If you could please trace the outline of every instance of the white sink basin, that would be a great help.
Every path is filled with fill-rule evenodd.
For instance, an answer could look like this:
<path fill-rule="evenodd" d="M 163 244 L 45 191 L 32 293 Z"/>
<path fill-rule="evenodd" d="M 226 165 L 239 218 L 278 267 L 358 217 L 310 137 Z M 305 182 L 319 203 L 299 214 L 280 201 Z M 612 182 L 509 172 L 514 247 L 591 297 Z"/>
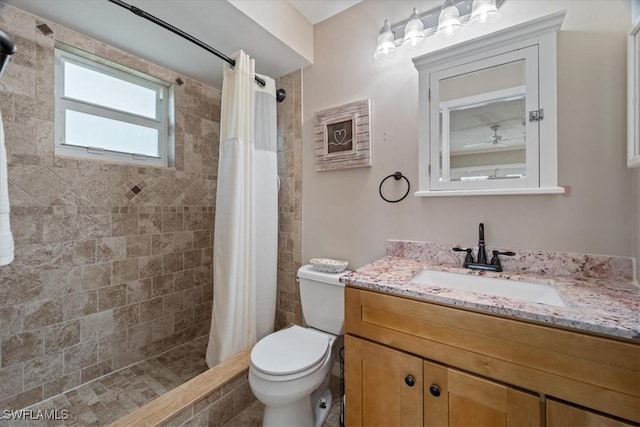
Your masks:
<path fill-rule="evenodd" d="M 424 269 L 410 281 L 417 283 L 429 285 L 443 288 L 459 290 L 481 294 L 497 296 L 563 307 L 566 306 L 560 296 L 552 285 L 478 276 L 430 270 Z"/>

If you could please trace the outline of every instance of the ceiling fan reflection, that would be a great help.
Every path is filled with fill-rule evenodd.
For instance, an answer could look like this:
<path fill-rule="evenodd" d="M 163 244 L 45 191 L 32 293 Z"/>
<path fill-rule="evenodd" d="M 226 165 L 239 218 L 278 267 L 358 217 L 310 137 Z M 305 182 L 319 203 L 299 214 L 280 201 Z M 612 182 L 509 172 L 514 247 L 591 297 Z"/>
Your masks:
<path fill-rule="evenodd" d="M 475 147 L 484 146 L 503 147 L 505 148 L 509 146 L 503 142 L 505 142 L 524 139 L 523 137 L 503 138 L 503 136 L 498 134 L 498 132 L 501 127 L 500 125 L 493 125 L 489 127 L 495 134 L 491 135 L 487 141 L 476 143 L 464 145 L 462 147 L 466 149 Z"/>

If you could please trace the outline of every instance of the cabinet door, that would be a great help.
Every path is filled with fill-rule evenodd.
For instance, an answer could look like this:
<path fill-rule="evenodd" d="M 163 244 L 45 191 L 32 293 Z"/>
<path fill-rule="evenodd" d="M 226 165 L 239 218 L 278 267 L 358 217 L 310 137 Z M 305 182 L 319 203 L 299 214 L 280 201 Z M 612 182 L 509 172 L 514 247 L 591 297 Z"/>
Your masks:
<path fill-rule="evenodd" d="M 345 339 L 346 423 L 349 427 L 369 426 L 421 426 L 423 422 L 423 406 L 422 359 L 411 355 L 347 335 Z"/>
<path fill-rule="evenodd" d="M 629 427 L 633 424 L 628 424 L 581 408 L 575 407 L 551 400 L 547 400 L 546 409 L 546 413 L 547 427 Z"/>
<path fill-rule="evenodd" d="M 424 361 L 424 384 L 425 426 L 432 427 L 448 426 L 453 427 L 480 426 L 495 427 L 499 426 L 538 427 L 542 424 L 540 419 L 541 405 L 539 396 L 517 390 L 510 387 L 433 363 Z"/>

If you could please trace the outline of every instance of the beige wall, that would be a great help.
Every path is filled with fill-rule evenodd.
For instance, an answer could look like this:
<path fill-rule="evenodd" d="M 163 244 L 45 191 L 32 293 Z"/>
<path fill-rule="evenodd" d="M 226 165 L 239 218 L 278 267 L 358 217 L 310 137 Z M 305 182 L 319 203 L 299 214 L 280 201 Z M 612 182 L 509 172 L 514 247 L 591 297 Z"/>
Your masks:
<path fill-rule="evenodd" d="M 294 7 L 289 3 L 285 1 L 241 0 L 229 0 L 230 3 L 280 40 L 304 58 L 309 63 L 313 63 L 313 25 Z"/>
<path fill-rule="evenodd" d="M 220 91 L 182 76 L 185 85 L 175 87 L 175 168 L 155 168 L 54 157 L 54 140 L 54 43 L 55 39 L 172 83 L 180 75 L 48 21 L 55 34 L 44 37 L 35 27 L 44 20 L 7 5 L 0 14 L 0 27 L 14 38 L 18 48 L 0 81 L 0 107 L 3 113 L 7 152 L 11 224 L 16 244 L 15 261 L 0 268 L 0 408 L 19 409 L 117 369 L 158 354 L 208 332 L 212 301 L 212 235 L 216 182 L 220 102 Z"/>
<path fill-rule="evenodd" d="M 619 255 L 632 255 L 632 205 L 630 172 L 625 166 L 626 33 L 629 27 L 630 5 L 629 1 L 539 1 L 511 0 L 505 4 L 500 25 L 506 26 L 563 9 L 568 11 L 558 40 L 559 184 L 573 187 L 569 196 L 500 196 L 441 198 L 418 198 L 410 196 L 399 204 L 386 204 L 378 195 L 378 186 L 382 178 L 399 169 L 409 178 L 415 191 L 418 183 L 417 145 L 418 75 L 409 58 L 428 52 L 428 47 L 409 53 L 401 53 L 387 63 L 373 60 L 377 33 L 385 18 L 395 22 L 405 19 L 414 5 L 423 10 L 437 6 L 441 2 L 366 1 L 315 26 L 314 64 L 304 70 L 303 139 L 303 262 L 312 257 L 325 256 L 349 260 L 352 267 L 358 267 L 383 255 L 386 238 L 411 239 L 472 245 L 477 243 L 477 223 L 484 221 L 488 246 L 554 250 Z M 364 98 L 371 98 L 373 167 L 319 173 L 314 168 L 312 119 L 313 112 Z"/>

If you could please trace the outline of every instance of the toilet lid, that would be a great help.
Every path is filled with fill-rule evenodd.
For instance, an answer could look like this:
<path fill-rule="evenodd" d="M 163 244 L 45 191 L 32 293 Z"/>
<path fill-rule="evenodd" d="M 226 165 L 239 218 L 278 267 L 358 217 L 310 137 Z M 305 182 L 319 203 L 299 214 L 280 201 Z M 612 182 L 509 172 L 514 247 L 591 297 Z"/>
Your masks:
<path fill-rule="evenodd" d="M 254 347 L 251 353 L 251 361 L 254 367 L 267 374 L 274 375 L 285 375 L 297 373 L 306 370 L 323 361 L 329 349 L 330 339 L 324 334 L 297 326 L 291 327 L 271 334 L 260 340 Z"/>

